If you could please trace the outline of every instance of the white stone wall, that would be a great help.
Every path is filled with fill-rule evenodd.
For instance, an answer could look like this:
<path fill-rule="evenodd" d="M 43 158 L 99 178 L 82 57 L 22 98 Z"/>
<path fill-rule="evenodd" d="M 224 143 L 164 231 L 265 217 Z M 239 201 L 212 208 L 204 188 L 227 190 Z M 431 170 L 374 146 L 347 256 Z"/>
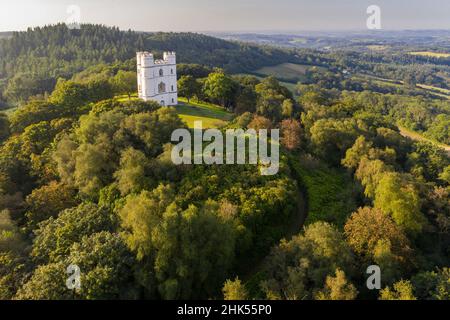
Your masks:
<path fill-rule="evenodd" d="M 139 97 L 145 101 L 152 100 L 166 106 L 178 105 L 177 81 L 176 58 L 176 54 L 173 52 L 165 52 L 162 60 L 155 60 L 153 54 L 146 52 L 137 52 L 137 59 L 138 87 Z"/>

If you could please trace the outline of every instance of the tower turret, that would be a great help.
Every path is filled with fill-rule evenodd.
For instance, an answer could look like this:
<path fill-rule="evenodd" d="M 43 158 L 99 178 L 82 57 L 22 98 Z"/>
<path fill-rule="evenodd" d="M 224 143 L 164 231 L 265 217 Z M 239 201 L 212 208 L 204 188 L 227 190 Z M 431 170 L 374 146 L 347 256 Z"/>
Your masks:
<path fill-rule="evenodd" d="M 165 61 L 170 64 L 176 64 L 176 53 L 174 52 L 164 52 L 163 59 Z"/>

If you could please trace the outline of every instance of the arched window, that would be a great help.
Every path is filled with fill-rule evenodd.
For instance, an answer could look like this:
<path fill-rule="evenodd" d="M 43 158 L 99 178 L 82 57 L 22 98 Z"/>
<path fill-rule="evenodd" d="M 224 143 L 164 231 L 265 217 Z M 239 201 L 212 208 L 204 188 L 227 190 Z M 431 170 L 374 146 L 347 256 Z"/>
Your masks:
<path fill-rule="evenodd" d="M 163 69 L 160 69 L 159 71 L 159 75 L 162 76 L 164 75 Z"/>
<path fill-rule="evenodd" d="M 174 86 L 172 84 L 171 88 L 171 92 L 174 92 Z"/>
<path fill-rule="evenodd" d="M 165 93 L 166 91 L 166 87 L 165 83 L 161 82 L 158 86 L 158 93 Z"/>
<path fill-rule="evenodd" d="M 173 74 L 174 73 L 172 68 L 171 70 L 171 74 Z"/>

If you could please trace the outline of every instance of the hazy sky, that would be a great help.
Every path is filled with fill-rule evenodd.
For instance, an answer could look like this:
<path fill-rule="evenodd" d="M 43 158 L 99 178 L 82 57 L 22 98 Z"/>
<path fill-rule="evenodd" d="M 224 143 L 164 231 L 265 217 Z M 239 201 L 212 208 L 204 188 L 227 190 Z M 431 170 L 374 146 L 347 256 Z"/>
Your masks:
<path fill-rule="evenodd" d="M 366 10 L 368 6 L 375 4 L 382 8 L 382 29 L 450 29 L 450 0 L 283 0 L 126 0 L 0 0 L 0 31 L 23 30 L 30 27 L 68 21 L 70 14 L 66 12 L 70 5 L 76 5 L 81 9 L 80 19 L 82 23 L 98 23 L 128 29 L 144 31 L 262 31 L 343 30 L 365 29 L 367 17 Z"/>

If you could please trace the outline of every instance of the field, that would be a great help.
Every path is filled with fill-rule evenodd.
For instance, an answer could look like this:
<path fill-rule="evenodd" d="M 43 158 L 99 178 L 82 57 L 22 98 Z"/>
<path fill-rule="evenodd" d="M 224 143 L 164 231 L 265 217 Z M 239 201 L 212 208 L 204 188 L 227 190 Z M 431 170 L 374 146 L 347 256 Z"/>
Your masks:
<path fill-rule="evenodd" d="M 448 58 L 450 57 L 450 53 L 440 53 L 428 51 L 421 51 L 419 52 L 411 52 L 408 54 L 412 55 L 428 57 L 437 58 Z"/>
<path fill-rule="evenodd" d="M 376 84 L 380 86 L 396 87 L 400 87 L 404 85 L 404 82 L 400 80 L 385 79 L 365 74 L 359 74 L 354 77 L 354 79 L 363 78 L 368 78 L 372 80 Z M 443 98 L 450 99 L 450 90 L 433 86 L 422 84 L 417 84 L 416 87 L 434 96 Z"/>
<path fill-rule="evenodd" d="M 179 104 L 175 108 L 177 112 L 180 117 L 190 128 L 194 128 L 194 122 L 201 120 L 203 128 L 219 128 L 225 125 L 232 119 L 233 115 L 222 107 L 204 102 L 199 102 L 192 100 L 188 103 L 186 98 L 179 97 Z M 123 96 L 115 96 L 120 101 L 127 101 L 129 98 L 125 95 Z M 137 95 L 133 95 L 131 99 L 137 99 Z"/>
<path fill-rule="evenodd" d="M 391 47 L 384 45 L 369 45 L 366 47 L 370 50 L 375 51 L 383 51 L 388 49 Z"/>
<path fill-rule="evenodd" d="M 448 154 L 450 157 L 450 146 L 442 143 L 440 143 L 425 137 L 422 135 L 418 133 L 403 127 L 399 126 L 400 132 L 402 135 L 416 141 L 426 141 L 434 144 L 444 149 Z"/>
<path fill-rule="evenodd" d="M 186 99 L 182 98 L 179 98 L 179 105 L 175 107 L 181 119 L 187 123 L 190 128 L 193 128 L 194 124 L 194 121 L 202 121 L 203 128 L 216 128 L 221 127 L 227 124 L 232 118 L 232 114 L 228 112 L 224 109 L 218 106 L 210 104 L 203 102 L 193 102 L 192 100 L 188 103 Z"/>
<path fill-rule="evenodd" d="M 289 63 L 284 63 L 279 65 L 261 68 L 253 72 L 255 75 L 264 76 L 273 76 L 283 81 L 296 83 L 300 81 L 305 80 L 305 75 L 308 70 L 313 71 L 322 71 L 326 68 L 315 66 L 304 65 Z"/>

